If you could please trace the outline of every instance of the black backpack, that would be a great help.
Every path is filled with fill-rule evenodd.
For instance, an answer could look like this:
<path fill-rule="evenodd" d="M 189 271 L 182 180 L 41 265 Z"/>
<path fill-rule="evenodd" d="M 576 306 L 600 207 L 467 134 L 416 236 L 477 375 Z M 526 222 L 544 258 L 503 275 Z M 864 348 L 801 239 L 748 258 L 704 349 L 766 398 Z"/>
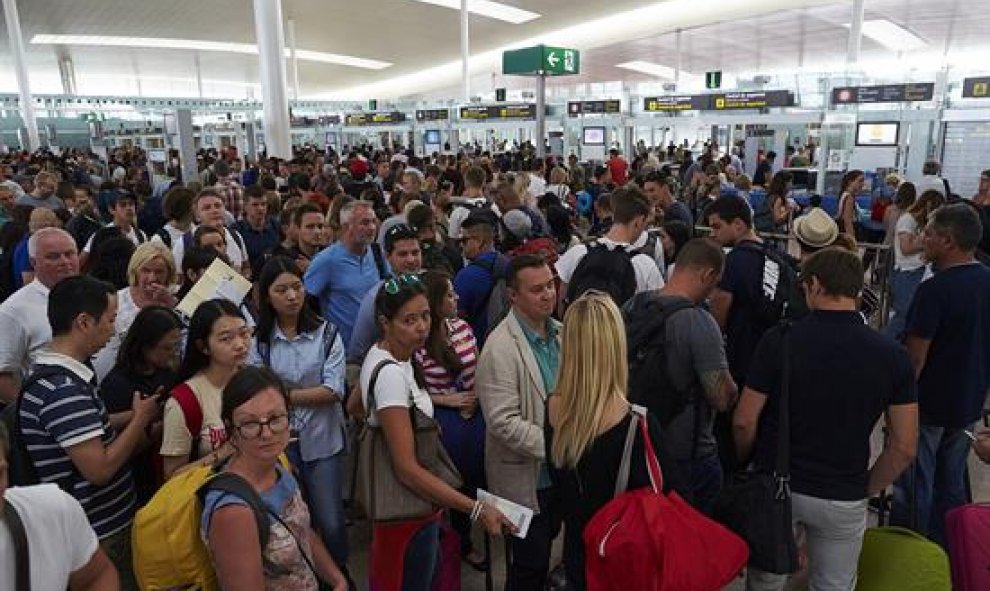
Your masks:
<path fill-rule="evenodd" d="M 679 311 L 695 308 L 694 304 L 684 299 L 664 304 L 653 292 L 634 296 L 623 309 L 628 348 L 629 371 L 628 398 L 631 403 L 644 406 L 657 418 L 663 427 L 685 410 L 689 404 L 697 400 L 700 384 L 695 380 L 692 385 L 684 389 L 675 388 L 669 374 L 669 358 L 666 339 L 666 320 Z"/>
<path fill-rule="evenodd" d="M 20 408 L 24 394 L 37 382 L 57 375 L 69 377 L 75 381 L 79 380 L 74 373 L 62 367 L 50 365 L 36 365 L 29 377 L 21 386 L 16 402 L 6 405 L 0 412 L 0 420 L 6 428 L 10 436 L 10 444 L 7 454 L 9 486 L 26 486 L 39 483 L 38 476 L 25 444 L 19 421 Z"/>
<path fill-rule="evenodd" d="M 596 240 L 587 244 L 587 252 L 577 266 L 568 285 L 566 300 L 568 304 L 574 301 L 587 291 L 593 289 L 608 293 L 618 306 L 622 306 L 637 293 L 637 279 L 632 259 L 638 252 L 621 245 L 612 248 L 601 242 Z"/>
<path fill-rule="evenodd" d="M 784 319 L 796 320 L 808 313 L 803 297 L 803 292 L 799 289 L 797 270 L 783 255 L 769 245 L 746 241 L 734 247 L 762 254 L 764 261 L 760 303 L 757 317 L 759 324 L 768 328 L 774 326 Z"/>

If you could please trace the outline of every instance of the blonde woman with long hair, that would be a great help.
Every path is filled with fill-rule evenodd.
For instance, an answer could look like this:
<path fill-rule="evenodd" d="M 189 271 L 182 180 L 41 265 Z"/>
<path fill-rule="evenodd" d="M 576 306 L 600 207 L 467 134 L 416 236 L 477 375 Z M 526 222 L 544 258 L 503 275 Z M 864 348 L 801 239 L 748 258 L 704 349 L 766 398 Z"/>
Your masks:
<path fill-rule="evenodd" d="M 546 455 L 549 460 L 551 479 L 561 492 L 565 522 L 564 562 L 569 589 L 585 590 L 583 530 L 586 524 L 598 509 L 612 499 L 626 435 L 632 416 L 627 398 L 628 368 L 626 337 L 621 313 L 608 294 L 591 290 L 570 305 L 564 318 L 560 368 L 556 390 L 549 400 L 545 435 Z M 649 485 L 642 440 L 636 437 L 630 464 L 629 491 Z M 665 490 L 677 477 L 666 469 L 674 463 L 665 461 L 663 450 L 657 447 L 656 451 L 664 471 Z M 656 418 L 649 414 L 647 421 L 654 446 L 660 441 L 660 428 Z"/>

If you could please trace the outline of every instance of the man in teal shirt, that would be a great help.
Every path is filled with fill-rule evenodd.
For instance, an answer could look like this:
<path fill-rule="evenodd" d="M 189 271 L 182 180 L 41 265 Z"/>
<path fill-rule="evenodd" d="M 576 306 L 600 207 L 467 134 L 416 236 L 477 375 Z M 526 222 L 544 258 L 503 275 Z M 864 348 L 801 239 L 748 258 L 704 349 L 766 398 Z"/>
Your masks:
<path fill-rule="evenodd" d="M 479 358 L 475 387 L 487 426 L 485 464 L 491 493 L 533 509 L 535 513 L 526 539 L 510 538 L 510 564 L 507 575 L 507 587 L 517 591 L 543 591 L 549 571 L 551 545 L 560 530 L 562 516 L 559 496 L 552 486 L 546 462 L 544 438 L 544 414 L 547 398 L 555 389 L 560 358 L 560 323 L 550 317 L 556 303 L 555 279 L 549 267 L 541 257 L 530 255 L 514 257 L 509 266 L 506 286 L 512 310 L 491 332 Z"/>

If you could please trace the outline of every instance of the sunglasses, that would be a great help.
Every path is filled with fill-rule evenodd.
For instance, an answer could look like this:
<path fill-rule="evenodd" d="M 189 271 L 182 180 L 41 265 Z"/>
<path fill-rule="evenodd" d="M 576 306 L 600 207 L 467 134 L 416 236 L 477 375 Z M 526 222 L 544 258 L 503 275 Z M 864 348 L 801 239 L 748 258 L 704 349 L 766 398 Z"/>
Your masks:
<path fill-rule="evenodd" d="M 396 295 L 403 286 L 423 286 L 422 282 L 418 276 L 414 274 L 402 274 L 394 277 L 384 282 L 384 288 L 387 294 L 392 295 Z"/>

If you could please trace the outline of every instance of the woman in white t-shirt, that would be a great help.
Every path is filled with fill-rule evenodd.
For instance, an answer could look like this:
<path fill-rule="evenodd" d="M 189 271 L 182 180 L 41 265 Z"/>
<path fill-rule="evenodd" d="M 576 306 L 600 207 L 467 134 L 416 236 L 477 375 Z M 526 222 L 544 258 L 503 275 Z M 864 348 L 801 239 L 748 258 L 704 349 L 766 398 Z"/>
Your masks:
<path fill-rule="evenodd" d="M 913 205 L 899 217 L 895 229 L 895 236 L 893 241 L 894 253 L 894 268 L 891 280 L 891 303 L 892 315 L 885 329 L 886 334 L 898 339 L 905 328 L 906 317 L 913 295 L 924 278 L 926 263 L 922 256 L 923 248 L 923 231 L 932 212 L 944 203 L 944 197 L 937 191 L 928 190 L 921 194 Z"/>
<path fill-rule="evenodd" d="M 252 342 L 252 331 L 236 305 L 227 300 L 215 299 L 201 303 L 190 320 L 185 350 L 178 374 L 179 385 L 175 387 L 165 405 L 163 441 L 161 451 L 165 476 L 169 477 L 195 464 L 213 465 L 230 455 L 233 450 L 227 442 L 227 434 L 221 416 L 222 391 L 236 371 L 245 365 Z M 191 424 L 191 420 L 198 416 L 198 424 Z"/>
<path fill-rule="evenodd" d="M 369 386 L 374 373 L 374 404 L 367 416 L 369 424 L 381 428 L 397 478 L 412 492 L 440 507 L 463 512 L 480 521 L 489 533 L 500 534 L 504 526 L 512 527 L 510 523 L 495 507 L 487 506 L 464 495 L 422 466 L 416 457 L 414 431 L 409 409 L 412 405 L 431 418 L 435 412 L 431 399 L 417 378 L 413 365 L 414 352 L 423 347 L 429 334 L 431 318 L 425 287 L 417 275 L 402 275 L 385 281 L 377 295 L 375 303 L 376 319 L 381 328 L 382 339 L 371 347 L 363 363 L 360 378 L 363 406 L 369 407 Z M 375 580 L 379 573 L 402 570 L 401 583 L 395 589 L 429 589 L 440 548 L 438 514 L 402 522 L 378 522 L 374 523 L 371 565 L 372 587 L 390 591 L 393 587 L 385 580 Z"/>

